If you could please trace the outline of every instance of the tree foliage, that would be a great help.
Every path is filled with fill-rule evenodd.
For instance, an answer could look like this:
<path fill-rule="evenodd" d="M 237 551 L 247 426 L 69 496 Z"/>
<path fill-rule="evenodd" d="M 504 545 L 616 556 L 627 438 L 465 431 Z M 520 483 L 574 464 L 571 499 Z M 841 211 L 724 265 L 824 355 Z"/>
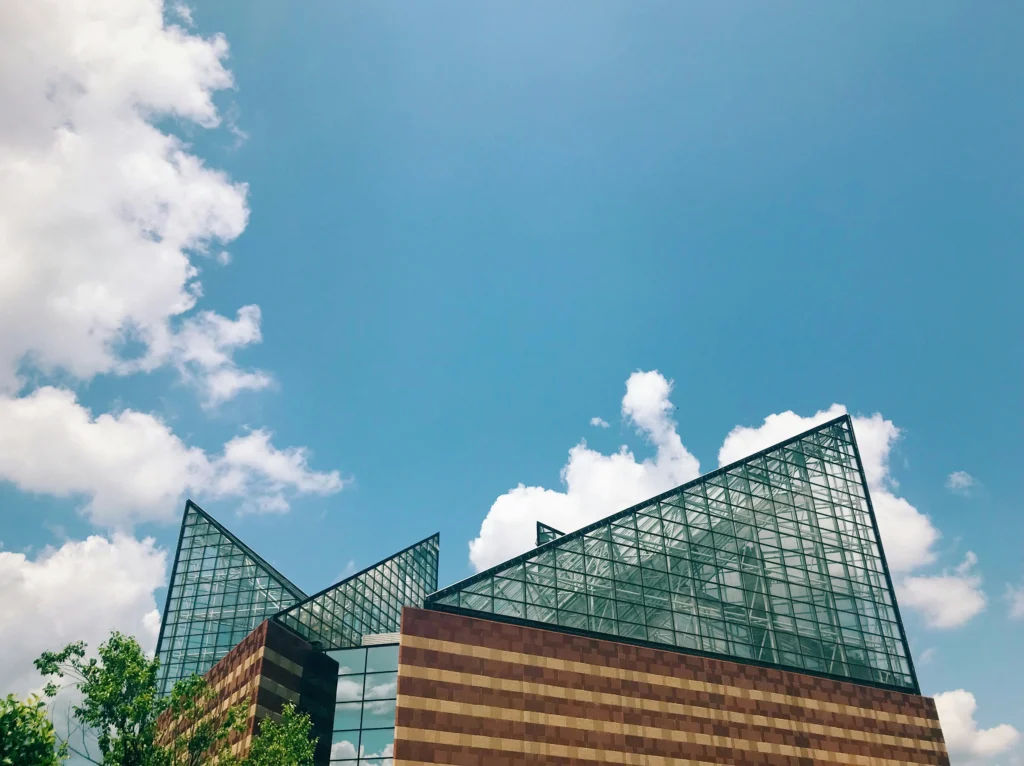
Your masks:
<path fill-rule="evenodd" d="M 59 766 L 66 759 L 67 749 L 63 744 L 58 747 L 54 727 L 46 715 L 46 707 L 44 702 L 33 696 L 22 702 L 12 694 L 0 699 L 0 766 L 22 766 L 29 764 L 36 766 Z"/>
<path fill-rule="evenodd" d="M 31 764 L 58 766 L 67 750 L 98 766 L 202 766 L 215 763 L 219 766 L 312 766 L 316 739 L 310 737 L 311 725 L 309 717 L 287 704 L 279 721 L 264 719 L 247 758 L 242 762 L 230 753 L 230 736 L 245 729 L 246 706 L 223 707 L 219 693 L 203 678 L 195 676 L 177 681 L 168 699 L 161 699 L 157 692 L 157 660 L 147 658 L 136 639 L 116 632 L 98 648 L 96 657 L 86 658 L 86 644 L 77 641 L 58 652 L 45 652 L 34 664 L 49 679 L 44 694 L 53 699 L 63 688 L 76 687 L 82 700 L 71 708 L 73 719 L 95 739 L 100 752 L 98 761 L 84 744 L 78 749 L 57 735 L 42 711 L 46 707 L 38 701 L 32 709 L 48 727 L 50 761 L 25 758 L 4 761 L 4 729 L 0 731 L 0 766 Z M 12 704 L 10 696 L 0 709 L 4 714 Z"/>
<path fill-rule="evenodd" d="M 76 754 L 106 766 L 152 766 L 158 762 L 154 740 L 157 718 L 161 709 L 156 690 L 157 661 L 148 659 L 137 641 L 116 631 L 98 649 L 98 657 L 86 658 L 84 642 L 71 643 L 59 652 L 45 652 L 34 664 L 44 676 L 65 680 L 64 686 L 77 687 L 83 700 L 72 707 L 74 719 L 94 734 L 102 761 L 96 761 L 87 754 L 71 748 Z M 44 691 L 48 697 L 54 697 L 62 687 L 51 680 Z"/>
<path fill-rule="evenodd" d="M 312 766 L 317 739 L 310 736 L 312 724 L 308 714 L 298 712 L 293 704 L 286 704 L 284 708 L 279 722 L 269 718 L 261 720 L 259 734 L 254 740 L 244 766 Z"/>

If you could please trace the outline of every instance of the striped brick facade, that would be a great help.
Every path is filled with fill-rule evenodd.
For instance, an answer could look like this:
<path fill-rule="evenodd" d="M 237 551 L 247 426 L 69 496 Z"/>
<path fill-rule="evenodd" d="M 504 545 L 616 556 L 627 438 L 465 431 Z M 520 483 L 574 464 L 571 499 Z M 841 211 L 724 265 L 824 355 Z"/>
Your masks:
<path fill-rule="evenodd" d="M 409 607 L 404 610 L 400 646 L 394 766 L 438 764 L 511 766 L 515 764 L 648 764 L 804 766 L 811 764 L 842 764 L 846 766 L 949 765 L 934 703 L 930 698 L 795 673 Z"/>
<path fill-rule="evenodd" d="M 240 703 L 247 706 L 246 725 L 241 734 L 232 737 L 232 752 L 243 757 L 248 753 L 253 737 L 258 731 L 258 722 L 268 716 L 276 717 L 289 701 L 310 715 L 314 735 L 319 738 L 316 750 L 316 764 L 326 763 L 329 759 L 338 667 L 335 661 L 277 623 L 266 619 L 213 667 L 204 677 L 220 695 L 218 707 L 221 711 Z"/>

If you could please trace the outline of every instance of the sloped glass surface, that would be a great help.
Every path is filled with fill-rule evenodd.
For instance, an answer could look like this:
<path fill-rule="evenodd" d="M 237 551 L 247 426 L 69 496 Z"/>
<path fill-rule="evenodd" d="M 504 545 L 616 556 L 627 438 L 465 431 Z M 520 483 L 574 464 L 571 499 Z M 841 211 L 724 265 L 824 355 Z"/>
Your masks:
<path fill-rule="evenodd" d="M 159 661 L 158 687 L 161 694 L 168 694 L 176 681 L 194 674 L 203 675 L 258 625 L 284 608 L 306 598 L 305 594 L 198 506 L 188 501 L 184 516 L 157 647 Z"/>
<path fill-rule="evenodd" d="M 868 497 L 850 420 L 845 416 L 566 536 L 427 597 L 427 607 L 493 615 L 508 620 L 672 647 L 918 691 L 918 687 Z"/>
<path fill-rule="evenodd" d="M 538 547 L 564 535 L 564 533 L 537 520 L 536 544 Z"/>
<path fill-rule="evenodd" d="M 296 632 L 310 642 L 318 642 L 324 650 L 360 646 L 363 635 L 399 631 L 402 606 L 422 606 L 426 595 L 437 588 L 439 535 L 436 534 L 275 615 L 274 619 Z"/>

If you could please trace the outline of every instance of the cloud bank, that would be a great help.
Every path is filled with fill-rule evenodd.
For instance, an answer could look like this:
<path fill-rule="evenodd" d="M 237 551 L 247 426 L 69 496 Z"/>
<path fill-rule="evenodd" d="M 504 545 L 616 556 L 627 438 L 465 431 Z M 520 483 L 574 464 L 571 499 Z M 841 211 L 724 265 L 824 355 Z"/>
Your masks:
<path fill-rule="evenodd" d="M 161 0 L 32 1 L 0 3 L 0 310 L 0 478 L 25 492 L 78 499 L 90 521 L 120 531 L 68 543 L 34 557 L 0 552 L 0 689 L 26 690 L 32 683 L 31 660 L 43 649 L 81 638 L 95 645 L 114 628 L 139 636 L 151 650 L 159 621 L 153 594 L 164 582 L 167 553 L 122 532 L 137 522 L 176 519 L 185 492 L 212 499 L 232 499 L 249 511 L 284 511 L 295 496 L 338 492 L 344 483 L 337 471 L 313 471 L 305 447 L 277 448 L 266 429 L 245 430 L 213 453 L 186 444 L 158 415 L 129 409 L 95 414 L 79 402 L 76 389 L 98 376 L 140 375 L 162 368 L 176 370 L 208 408 L 272 384 L 270 373 L 241 365 L 237 355 L 261 341 L 261 311 L 256 305 L 233 306 L 226 315 L 200 307 L 203 269 L 224 267 L 231 261 L 226 249 L 248 225 L 247 187 L 208 165 L 176 134 L 215 128 L 221 123 L 214 97 L 233 86 L 226 39 L 193 33 L 189 8 L 177 2 L 171 10 L 183 25 L 168 22 Z"/>
<path fill-rule="evenodd" d="M 129 410 L 93 416 L 69 391 L 45 386 L 22 398 L 0 398 L 0 476 L 26 492 L 83 499 L 85 513 L 97 524 L 122 528 L 141 521 L 170 521 L 178 517 L 184 495 L 190 491 L 197 499 L 238 499 L 242 508 L 254 511 L 288 511 L 290 497 L 298 495 L 326 495 L 339 491 L 345 483 L 337 471 L 319 472 L 309 469 L 309 452 L 302 448 L 277 449 L 271 444 L 269 431 L 256 430 L 229 440 L 220 454 L 212 455 L 186 444 L 156 415 Z"/>
<path fill-rule="evenodd" d="M 981 729 L 975 719 L 977 704 L 974 694 L 962 689 L 935 694 L 935 701 L 947 748 L 954 762 L 959 763 L 972 761 L 977 758 L 985 758 L 1004 753 L 1016 744 L 1021 735 L 1013 726 L 1002 724 L 986 729 Z"/>
<path fill-rule="evenodd" d="M 4 648 L 0 656 L 0 694 L 12 691 L 22 694 L 41 688 L 40 678 L 32 666 L 33 660 L 46 650 L 56 650 L 73 641 L 84 640 L 93 648 L 115 630 L 136 636 L 147 651 L 154 651 L 160 622 L 154 591 L 165 583 L 167 553 L 157 548 L 150 537 L 140 541 L 124 535 L 110 537 L 92 536 L 82 541 L 65 543 L 59 548 L 45 548 L 34 559 L 18 553 L 0 552 L 0 643 Z"/>

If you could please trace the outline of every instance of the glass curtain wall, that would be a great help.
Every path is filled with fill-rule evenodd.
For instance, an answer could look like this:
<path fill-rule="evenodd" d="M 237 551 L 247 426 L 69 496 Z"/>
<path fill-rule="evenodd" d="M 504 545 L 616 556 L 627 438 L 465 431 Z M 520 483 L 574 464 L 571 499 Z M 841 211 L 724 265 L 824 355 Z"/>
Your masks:
<path fill-rule="evenodd" d="M 392 766 L 393 756 L 398 659 L 398 644 L 391 644 L 331 651 L 327 653 L 339 662 L 337 696 L 331 754 L 331 763 L 365 766 Z"/>
<path fill-rule="evenodd" d="M 575 631 L 673 647 L 918 691 L 918 687 L 874 521 L 849 418 L 845 416 L 571 534 L 559 537 L 528 553 L 429 596 L 427 607 L 492 615 L 518 622 L 554 625 Z"/>
<path fill-rule="evenodd" d="M 184 516 L 157 647 L 159 661 L 158 688 L 162 695 L 168 694 L 176 681 L 194 674 L 203 675 L 264 620 L 285 608 L 306 598 L 305 594 L 200 508 L 189 500 Z"/>

